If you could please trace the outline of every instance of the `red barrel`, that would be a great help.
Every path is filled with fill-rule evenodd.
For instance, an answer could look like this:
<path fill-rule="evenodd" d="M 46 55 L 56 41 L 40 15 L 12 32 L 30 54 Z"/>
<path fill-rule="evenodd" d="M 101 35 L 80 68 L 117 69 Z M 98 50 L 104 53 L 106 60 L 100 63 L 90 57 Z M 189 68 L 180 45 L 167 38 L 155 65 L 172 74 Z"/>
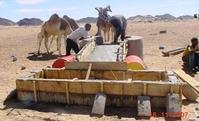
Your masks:
<path fill-rule="evenodd" d="M 76 58 L 75 55 L 69 55 L 71 56 L 66 56 L 58 59 L 52 64 L 52 68 L 63 68 L 64 67 L 66 62 L 71 62 L 75 61 Z"/>
<path fill-rule="evenodd" d="M 140 57 L 133 55 L 126 57 L 125 63 L 126 61 L 128 68 L 128 69 L 135 70 L 145 70 L 145 66 L 143 61 Z"/>

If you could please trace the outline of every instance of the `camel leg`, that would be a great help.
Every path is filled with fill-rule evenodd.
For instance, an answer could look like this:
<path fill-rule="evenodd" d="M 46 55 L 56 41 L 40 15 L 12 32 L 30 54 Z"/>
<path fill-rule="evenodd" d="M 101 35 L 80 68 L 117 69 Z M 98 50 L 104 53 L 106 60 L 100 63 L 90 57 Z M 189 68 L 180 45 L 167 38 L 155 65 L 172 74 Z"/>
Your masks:
<path fill-rule="evenodd" d="M 57 45 L 57 51 L 59 51 L 59 42 L 58 38 L 56 39 Z M 61 40 L 60 39 L 60 41 L 61 41 Z"/>
<path fill-rule="evenodd" d="M 109 43 L 110 41 L 110 29 L 107 30 L 107 35 L 108 37 L 107 38 Z"/>
<path fill-rule="evenodd" d="M 61 35 L 59 35 L 57 39 L 58 49 L 60 57 L 61 55 Z"/>
<path fill-rule="evenodd" d="M 116 32 L 114 28 L 113 27 L 112 38 L 113 43 L 114 42 L 116 34 Z"/>
<path fill-rule="evenodd" d="M 45 42 L 44 40 L 45 47 L 47 51 L 48 55 L 49 54 L 48 41 L 48 37 L 45 37 Z"/>
<path fill-rule="evenodd" d="M 42 44 L 43 37 L 39 37 L 38 40 L 39 44 L 38 49 L 38 54 L 40 54 L 41 42 Z"/>
<path fill-rule="evenodd" d="M 106 43 L 107 41 L 107 30 L 105 28 L 104 33 L 104 39 Z"/>
<path fill-rule="evenodd" d="M 98 32 L 97 30 L 96 36 L 101 35 L 101 27 L 98 26 Z"/>
<path fill-rule="evenodd" d="M 52 44 L 54 39 L 55 39 L 55 36 L 52 36 L 49 46 L 48 47 L 50 51 L 50 49 Z"/>

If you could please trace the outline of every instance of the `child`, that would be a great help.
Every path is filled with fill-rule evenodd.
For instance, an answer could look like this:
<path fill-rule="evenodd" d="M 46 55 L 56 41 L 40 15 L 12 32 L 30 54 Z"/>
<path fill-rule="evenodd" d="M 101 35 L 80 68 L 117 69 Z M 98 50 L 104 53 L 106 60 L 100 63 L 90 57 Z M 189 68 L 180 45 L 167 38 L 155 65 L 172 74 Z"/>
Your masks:
<path fill-rule="evenodd" d="M 182 60 L 183 60 L 185 66 L 187 67 L 188 71 L 192 72 L 194 68 L 196 70 L 197 67 L 198 69 L 199 65 L 199 54 L 198 39 L 196 38 L 192 38 L 191 41 L 192 45 L 190 45 L 192 46 L 188 45 L 183 54 Z"/>

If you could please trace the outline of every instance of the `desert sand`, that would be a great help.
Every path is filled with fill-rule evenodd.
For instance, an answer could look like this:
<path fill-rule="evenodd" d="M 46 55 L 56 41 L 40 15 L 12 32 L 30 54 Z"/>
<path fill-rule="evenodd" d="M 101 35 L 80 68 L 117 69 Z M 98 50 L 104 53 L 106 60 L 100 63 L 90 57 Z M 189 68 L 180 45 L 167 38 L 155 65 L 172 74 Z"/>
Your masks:
<path fill-rule="evenodd" d="M 33 55 L 37 50 L 37 34 L 40 30 L 40 26 L 32 27 L 33 26 L 27 27 L 10 27 L 0 26 L 0 86 L 1 84 L 0 93 L 0 103 L 1 107 L 4 102 L 5 98 L 9 95 L 11 91 L 15 89 L 15 79 L 24 73 L 36 68 L 40 67 L 51 66 L 52 62 L 58 57 L 58 52 L 55 52 L 51 57 L 44 55 L 44 57 L 37 58 Z M 199 36 L 199 21 L 195 20 L 188 21 L 168 22 L 140 23 L 134 23 L 128 22 L 127 35 L 136 35 L 144 37 L 144 60 L 148 68 L 154 70 L 173 70 L 182 68 L 182 63 L 181 58 L 182 54 L 177 55 L 168 57 L 163 57 L 159 48 L 160 44 L 166 46 L 165 50 L 174 49 L 180 47 L 184 47 L 189 43 L 191 38 Z M 22 104 L 19 102 L 14 100 L 7 103 L 5 109 L 0 111 L 0 121 L 73 121 L 71 120 L 80 121 L 109 120 L 113 121 L 118 120 L 131 120 L 136 118 L 135 113 L 136 109 L 117 109 L 107 108 L 105 116 L 101 118 L 90 117 L 89 115 L 92 107 L 76 106 L 54 105 L 42 104 L 32 105 Z M 195 107 L 199 107 L 198 103 L 189 102 L 185 100 L 183 102 L 183 112 L 189 112 L 188 117 L 194 117 L 193 108 Z M 96 27 L 94 23 L 91 34 L 94 35 L 96 32 Z M 64 42 L 62 39 L 62 54 L 65 54 Z M 199 82 L 199 74 L 196 74 L 194 78 Z M 158 33 L 162 30 L 167 30 L 167 33 L 163 34 Z M 51 50 L 54 51 L 56 50 L 56 46 L 55 41 L 53 47 Z M 43 43 L 42 45 L 42 52 L 46 52 Z M 17 58 L 15 60 L 13 63 L 13 56 Z M 157 119 L 161 120 L 165 120 L 163 117 Z"/>

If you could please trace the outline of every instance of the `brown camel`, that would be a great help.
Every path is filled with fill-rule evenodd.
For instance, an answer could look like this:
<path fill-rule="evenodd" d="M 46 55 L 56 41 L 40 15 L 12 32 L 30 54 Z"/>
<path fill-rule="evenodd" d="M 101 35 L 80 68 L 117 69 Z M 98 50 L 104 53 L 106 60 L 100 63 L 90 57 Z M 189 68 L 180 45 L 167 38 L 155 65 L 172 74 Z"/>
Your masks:
<path fill-rule="evenodd" d="M 98 8 L 94 8 L 98 11 L 99 15 L 98 20 L 97 19 L 97 24 L 98 30 L 96 35 L 102 35 L 101 31 L 102 32 L 103 30 L 104 34 L 104 37 L 103 37 L 105 41 L 108 41 L 106 42 L 110 41 L 110 32 L 111 30 L 114 31 L 114 29 L 109 21 L 109 19 L 108 12 L 112 12 L 111 8 L 110 7 L 110 6 L 105 7 L 107 8 L 100 8 L 102 7 Z"/>
<path fill-rule="evenodd" d="M 64 14 L 63 19 L 64 19 L 69 22 L 70 25 L 73 31 L 75 31 L 78 27 L 79 29 L 79 27 L 76 21 L 73 19 L 65 15 Z M 53 41 L 53 40 L 57 37 L 53 36 L 49 45 L 49 50 L 51 46 Z M 57 42 L 57 51 L 58 49 L 58 40 Z"/>
<path fill-rule="evenodd" d="M 53 36 L 57 36 L 57 40 L 58 44 L 59 55 L 61 55 L 61 38 L 63 34 L 66 39 L 66 36 L 72 32 L 72 29 L 69 23 L 70 22 L 68 22 L 64 19 L 59 17 L 57 14 L 53 14 L 48 21 L 47 21 L 42 25 L 41 30 L 41 31 L 38 35 L 39 44 L 38 53 L 40 53 L 40 49 L 42 40 L 44 39 L 45 40 L 44 44 L 45 42 L 45 47 L 47 51 L 47 53 L 49 53 L 48 40 L 49 37 Z"/>

